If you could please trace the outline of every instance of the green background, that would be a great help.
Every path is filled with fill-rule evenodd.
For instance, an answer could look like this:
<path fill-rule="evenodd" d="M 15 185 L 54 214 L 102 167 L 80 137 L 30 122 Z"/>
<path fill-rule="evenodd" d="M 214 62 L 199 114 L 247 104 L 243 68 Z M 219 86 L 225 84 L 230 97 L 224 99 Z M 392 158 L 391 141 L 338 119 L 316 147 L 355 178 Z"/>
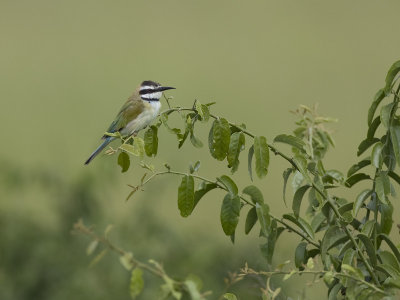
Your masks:
<path fill-rule="evenodd" d="M 179 178 L 160 177 L 126 203 L 127 184 L 137 184 L 144 172 L 136 162 L 126 174 L 120 174 L 115 157 L 99 156 L 90 166 L 83 166 L 84 161 L 99 143 L 99 139 L 125 100 L 141 81 L 150 79 L 178 88 L 168 92 L 174 105 L 190 106 L 196 98 L 203 103 L 216 101 L 213 112 L 235 122 L 244 122 L 250 130 L 271 140 L 279 133 L 289 133 L 293 128 L 294 116 L 288 112 L 301 104 L 311 105 L 318 102 L 320 114 L 339 118 L 339 123 L 332 125 L 337 146 L 327 157 L 327 167 L 345 171 L 356 159 L 356 147 L 366 133 L 366 112 L 376 91 L 383 86 L 385 73 L 392 63 L 399 58 L 400 41 L 397 36 L 399 3 L 395 1 L 336 1 L 332 3 L 320 1 L 12 1 L 0 0 L 0 119 L 2 141 L 0 151 L 0 299 L 129 299 L 129 273 L 119 265 L 117 255 L 111 254 L 95 267 L 87 268 L 91 259 L 84 254 L 88 239 L 70 234 L 73 223 L 81 216 L 86 224 L 94 224 L 100 234 L 108 224 L 114 224 L 111 240 L 143 261 L 151 258 L 163 263 L 169 274 L 180 277 L 193 273 L 203 278 L 205 290 L 214 290 L 210 299 L 217 299 L 224 291 L 223 278 L 242 267 L 246 261 L 255 268 L 263 269 L 266 263 L 259 253 L 256 229 L 250 236 L 243 235 L 244 219 L 242 215 L 235 246 L 224 235 L 219 223 L 219 209 L 224 193 L 216 191 L 206 197 L 188 219 L 180 217 L 176 202 Z M 189 163 L 202 160 L 201 174 L 211 178 L 228 172 L 225 163 L 215 163 L 205 149 L 195 149 L 188 143 L 178 152 L 174 137 L 161 128 L 158 158 L 149 161 L 160 169 L 166 161 L 176 170 L 186 171 Z M 265 180 L 255 180 L 275 216 L 289 210 L 283 206 L 281 172 L 288 165 L 273 156 L 269 173 Z M 283 283 L 285 296 L 305 295 L 306 300 L 325 296 L 322 282 L 310 288 L 304 285 L 313 278 L 291 278 Z M 274 258 L 274 265 L 292 259 L 297 239 L 285 232 L 279 240 Z M 259 299 L 259 279 L 250 278 L 232 287 L 241 299 Z M 139 299 L 156 299 L 158 280 L 146 275 L 145 294 Z M 246 155 L 242 153 L 240 170 L 234 177 L 242 187 L 250 183 L 247 174 Z M 202 125 L 198 135 L 205 143 L 207 126 Z M 273 283 L 275 287 L 282 285 L 278 277 Z M 355 194 L 343 194 L 354 198 Z"/>

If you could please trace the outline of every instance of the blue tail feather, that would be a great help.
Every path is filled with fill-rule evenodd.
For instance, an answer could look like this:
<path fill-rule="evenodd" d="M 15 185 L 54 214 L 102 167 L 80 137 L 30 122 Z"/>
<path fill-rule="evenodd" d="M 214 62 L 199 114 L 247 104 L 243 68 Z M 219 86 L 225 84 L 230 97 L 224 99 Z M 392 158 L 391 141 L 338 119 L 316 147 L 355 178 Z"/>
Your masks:
<path fill-rule="evenodd" d="M 115 137 L 109 137 L 111 136 L 107 137 L 106 137 L 103 143 L 92 153 L 90 157 L 86 160 L 85 165 L 87 165 L 103 150 L 109 143 L 115 139 Z"/>

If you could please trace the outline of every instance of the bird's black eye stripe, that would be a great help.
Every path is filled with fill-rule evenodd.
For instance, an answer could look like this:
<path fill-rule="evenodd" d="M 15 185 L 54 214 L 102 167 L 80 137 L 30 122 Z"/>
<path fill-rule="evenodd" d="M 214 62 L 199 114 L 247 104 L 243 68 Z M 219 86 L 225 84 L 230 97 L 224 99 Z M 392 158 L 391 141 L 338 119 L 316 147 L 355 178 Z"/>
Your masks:
<path fill-rule="evenodd" d="M 161 91 L 159 89 L 162 87 L 157 87 L 153 89 L 143 89 L 139 91 L 140 96 L 141 95 L 153 93 Z"/>
<path fill-rule="evenodd" d="M 140 90 L 139 93 L 140 95 L 147 94 L 155 92 L 155 90 L 153 89 L 142 89 L 144 90 Z"/>

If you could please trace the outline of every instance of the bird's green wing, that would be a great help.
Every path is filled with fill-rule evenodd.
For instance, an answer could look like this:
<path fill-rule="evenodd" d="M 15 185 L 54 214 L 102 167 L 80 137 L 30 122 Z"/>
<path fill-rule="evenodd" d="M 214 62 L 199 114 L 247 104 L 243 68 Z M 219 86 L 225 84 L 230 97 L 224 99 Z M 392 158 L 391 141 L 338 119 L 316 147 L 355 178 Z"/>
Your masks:
<path fill-rule="evenodd" d="M 133 100 L 129 99 L 122 107 L 121 109 L 117 115 L 114 121 L 112 122 L 107 130 L 107 132 L 112 133 L 122 130 L 128 123 L 134 119 L 143 111 L 144 107 L 143 101 L 139 100 Z"/>

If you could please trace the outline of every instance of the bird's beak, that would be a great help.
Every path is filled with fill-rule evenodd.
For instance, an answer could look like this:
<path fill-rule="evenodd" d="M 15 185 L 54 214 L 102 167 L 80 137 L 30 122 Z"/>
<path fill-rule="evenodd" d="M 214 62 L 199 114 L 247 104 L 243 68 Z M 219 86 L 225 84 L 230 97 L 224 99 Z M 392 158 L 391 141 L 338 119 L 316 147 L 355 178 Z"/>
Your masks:
<path fill-rule="evenodd" d="M 163 91 L 172 89 L 176 89 L 173 87 L 164 87 L 162 86 L 157 89 L 159 91 Z"/>

